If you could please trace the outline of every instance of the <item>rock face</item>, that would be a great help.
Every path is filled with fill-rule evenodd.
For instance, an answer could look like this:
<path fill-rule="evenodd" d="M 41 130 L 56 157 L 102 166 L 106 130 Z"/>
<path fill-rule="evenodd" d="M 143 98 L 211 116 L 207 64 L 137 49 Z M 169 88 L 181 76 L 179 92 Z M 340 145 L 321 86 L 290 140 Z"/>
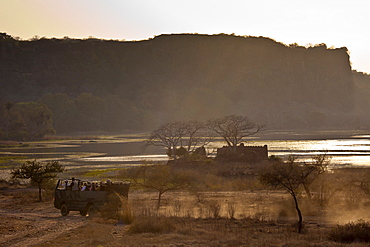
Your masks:
<path fill-rule="evenodd" d="M 287 46 L 270 39 L 261 37 L 240 37 L 228 35 L 207 35 L 189 34 L 161 35 L 149 40 L 128 42 L 92 39 L 81 40 L 71 39 L 40 39 L 32 41 L 18 41 L 5 34 L 0 34 L 0 97 L 7 100 L 22 101 L 30 101 L 37 100 L 47 93 L 62 93 L 73 99 L 83 93 L 89 93 L 104 99 L 116 97 L 128 101 L 136 107 L 145 122 L 155 123 L 177 119 L 199 119 L 219 116 L 232 113 L 249 115 L 258 121 L 273 127 L 305 127 L 315 125 L 327 125 L 338 121 L 338 117 L 352 110 L 354 85 L 347 48 L 329 49 L 324 44 L 308 48 L 293 45 Z M 321 120 L 311 121 L 314 112 L 325 115 Z"/>

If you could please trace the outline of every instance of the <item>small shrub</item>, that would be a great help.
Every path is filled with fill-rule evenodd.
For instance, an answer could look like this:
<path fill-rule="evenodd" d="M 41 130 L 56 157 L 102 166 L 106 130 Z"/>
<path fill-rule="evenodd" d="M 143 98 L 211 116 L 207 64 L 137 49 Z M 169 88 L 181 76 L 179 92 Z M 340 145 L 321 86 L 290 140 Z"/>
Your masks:
<path fill-rule="evenodd" d="M 107 199 L 107 201 L 100 209 L 101 216 L 108 219 L 114 219 L 118 220 L 119 212 L 122 207 L 122 203 L 119 197 L 115 194 L 110 194 Z"/>
<path fill-rule="evenodd" d="M 182 201 L 178 200 L 175 200 L 174 203 L 173 207 L 174 215 L 174 216 L 179 217 L 180 215 L 181 209 L 183 206 Z"/>
<path fill-rule="evenodd" d="M 207 207 L 209 211 L 209 215 L 216 219 L 217 217 L 218 219 L 221 215 L 221 204 L 219 202 L 215 201 L 209 201 Z"/>
<path fill-rule="evenodd" d="M 236 207 L 236 203 L 234 202 L 228 201 L 227 203 L 227 207 L 228 217 L 232 219 L 236 218 L 235 217 Z"/>
<path fill-rule="evenodd" d="M 132 223 L 134 219 L 131 208 L 126 198 L 123 197 L 118 194 L 110 194 L 107 199 L 107 203 L 103 205 L 100 209 L 100 213 L 103 218 L 121 221 L 122 222 L 126 224 L 130 224 Z"/>
<path fill-rule="evenodd" d="M 133 212 L 132 209 L 131 204 L 128 203 L 127 200 L 123 200 L 122 203 L 122 208 L 120 212 L 119 213 L 119 221 L 121 221 L 126 224 L 131 224 L 134 220 Z"/>
<path fill-rule="evenodd" d="M 361 242 L 370 242 L 370 222 L 365 222 L 364 220 L 360 220 L 356 222 L 351 222 L 346 224 L 342 226 L 339 225 L 332 229 L 329 234 L 329 239 L 333 241 L 344 243 Z"/>
<path fill-rule="evenodd" d="M 140 205 L 136 202 L 134 203 L 133 204 L 133 213 L 135 216 L 136 217 L 157 217 L 159 214 L 159 212 L 156 206 L 154 205 Z"/>

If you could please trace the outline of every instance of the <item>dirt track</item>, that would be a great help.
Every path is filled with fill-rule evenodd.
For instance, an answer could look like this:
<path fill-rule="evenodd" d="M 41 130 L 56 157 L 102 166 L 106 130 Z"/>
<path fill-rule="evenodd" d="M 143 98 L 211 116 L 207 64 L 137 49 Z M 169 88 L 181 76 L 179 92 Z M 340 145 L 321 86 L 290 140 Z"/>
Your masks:
<path fill-rule="evenodd" d="M 78 212 L 72 212 L 69 217 L 63 217 L 58 210 L 54 208 L 51 201 L 45 202 L 34 202 L 33 200 L 27 201 L 5 195 L 0 195 L 0 246 L 31 246 L 37 244 L 46 242 L 53 239 L 62 234 L 67 232 L 72 229 L 79 227 L 87 223 L 88 219 L 79 215 Z"/>

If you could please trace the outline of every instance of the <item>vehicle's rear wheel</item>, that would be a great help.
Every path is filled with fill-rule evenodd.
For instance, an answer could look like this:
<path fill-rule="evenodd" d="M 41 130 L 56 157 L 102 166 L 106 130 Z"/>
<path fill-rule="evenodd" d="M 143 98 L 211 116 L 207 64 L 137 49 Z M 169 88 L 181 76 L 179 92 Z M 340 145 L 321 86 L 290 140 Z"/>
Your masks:
<path fill-rule="evenodd" d="M 89 217 L 96 217 L 98 214 L 98 212 L 97 208 L 93 205 L 89 205 L 87 209 L 87 213 Z"/>
<path fill-rule="evenodd" d="M 87 215 L 87 211 L 86 210 L 83 210 L 79 211 L 79 212 L 81 216 L 86 216 Z"/>
<path fill-rule="evenodd" d="M 64 204 L 66 203 L 62 204 L 60 209 L 61 211 L 62 216 L 67 216 L 69 214 L 69 210 L 66 204 Z"/>

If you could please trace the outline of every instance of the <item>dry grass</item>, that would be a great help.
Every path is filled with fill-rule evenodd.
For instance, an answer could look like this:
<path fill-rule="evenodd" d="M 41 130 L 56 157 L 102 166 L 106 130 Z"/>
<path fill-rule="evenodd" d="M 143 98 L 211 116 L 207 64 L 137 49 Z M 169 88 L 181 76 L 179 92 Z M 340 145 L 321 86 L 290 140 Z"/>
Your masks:
<path fill-rule="evenodd" d="M 296 233 L 292 226 L 286 223 L 260 221 L 253 219 L 249 219 L 231 220 L 222 218 L 220 219 L 200 219 L 168 217 L 144 217 L 136 220 L 131 226 L 121 226 L 109 224 L 91 222 L 75 231 L 61 236 L 57 240 L 35 246 L 67 246 L 71 244 L 85 246 L 153 246 L 157 245 L 162 246 L 330 246 L 343 246 L 343 244 L 337 243 L 329 240 L 327 236 L 330 229 L 314 225 L 306 227 L 303 234 Z M 363 243 L 355 243 L 350 246 L 368 246 Z"/>
<path fill-rule="evenodd" d="M 294 224 L 296 220 L 294 216 L 286 215 L 284 220 L 271 216 L 272 211 L 266 211 L 271 206 L 269 198 L 276 204 L 280 201 L 285 208 L 289 204 L 286 197 L 279 199 L 284 194 L 267 192 L 204 192 L 197 195 L 184 192 L 169 192 L 165 204 L 157 211 L 156 206 L 156 193 L 132 192 L 122 211 L 126 210 L 132 222 L 119 221 L 120 218 L 112 219 L 117 215 L 113 214 L 104 217 L 87 221 L 82 227 L 63 233 L 54 239 L 34 246 L 69 246 L 73 245 L 88 246 L 203 246 L 327 246 L 344 246 L 344 244 L 330 240 L 329 236 L 335 227 L 323 223 L 317 218 L 305 221 L 305 227 L 302 234 L 298 234 Z M 5 223 L 8 228 L 17 224 L 21 227 L 28 227 L 20 220 Z M 30 201 L 30 210 L 34 211 L 41 204 Z M 345 246 L 367 246 L 367 244 L 358 242 Z M 15 196 L 12 200 L 20 200 L 21 195 Z M 254 208 L 249 208 L 250 204 L 254 204 Z M 69 216 L 73 218 L 82 216 Z"/>
<path fill-rule="evenodd" d="M 145 216 L 143 217 L 137 217 L 130 226 L 128 230 L 128 233 L 132 233 L 136 234 L 141 233 L 167 233 L 174 232 L 177 225 L 174 221 L 169 218 L 165 217 L 155 217 Z"/>
<path fill-rule="evenodd" d="M 342 228 L 336 227 L 337 222 L 342 224 L 361 216 L 368 220 L 368 198 L 359 196 L 353 187 L 350 191 L 338 190 L 335 186 L 345 184 L 346 180 L 335 178 L 332 183 L 328 184 L 329 179 L 322 180 L 322 184 L 317 184 L 318 189 L 325 187 L 334 191 L 339 191 L 325 201 L 321 200 L 316 189 L 312 201 L 308 200 L 303 192 L 299 197 L 300 205 L 303 215 L 304 225 L 303 234 L 297 234 L 295 224 L 297 217 L 291 197 L 280 191 L 271 191 L 263 190 L 253 175 L 255 171 L 250 167 L 246 165 L 233 164 L 229 167 L 218 164 L 204 164 L 197 170 L 190 166 L 177 168 L 194 177 L 195 185 L 188 191 L 177 191 L 167 192 L 163 195 L 161 207 L 157 210 L 157 192 L 152 192 L 141 190 L 131 191 L 128 200 L 122 200 L 116 197 L 112 199 L 111 203 L 102 208 L 102 218 L 90 220 L 82 227 L 61 235 L 54 240 L 37 246 L 68 246 L 72 245 L 91 246 L 286 246 L 348 246 L 357 247 L 368 246 L 368 243 L 358 242 L 347 244 L 334 241 L 333 234 L 342 235 Z M 20 200 L 28 195 L 12 195 Z M 356 241 L 362 240 L 358 236 Z M 351 198 L 347 195 L 356 195 Z M 350 188 L 347 184 L 344 188 Z M 349 177 L 346 173 L 344 178 Z"/>
<path fill-rule="evenodd" d="M 339 225 L 332 229 L 329 233 L 329 239 L 338 242 L 346 243 L 359 242 L 364 242 L 369 243 L 370 241 L 370 222 L 366 222 L 362 220 L 360 220 L 356 222 L 351 222 L 344 225 Z"/>
<path fill-rule="evenodd" d="M 100 221 L 104 228 L 110 228 L 114 232 L 110 234 L 115 237 L 101 246 L 150 246 L 154 245 L 167 246 L 330 246 L 344 246 L 330 239 L 330 234 L 334 229 L 331 225 L 327 225 L 315 220 L 306 221 L 302 235 L 296 233 L 295 216 L 285 215 L 283 220 L 271 216 L 271 212 L 264 211 L 267 201 L 252 193 L 245 194 L 241 193 L 204 193 L 199 201 L 197 196 L 182 192 L 170 192 L 167 201 L 158 211 L 156 207 L 155 193 L 132 193 L 129 201 L 131 213 L 133 220 L 132 224 L 119 226 L 107 225 Z M 237 200 L 230 199 L 245 196 L 244 200 L 257 204 L 254 210 L 256 210 L 254 214 L 242 214 L 243 206 L 239 204 Z M 286 197 L 281 200 L 281 207 L 290 207 Z M 354 243 L 350 246 L 368 246 L 364 243 Z M 277 198 L 283 195 L 275 195 L 275 204 Z M 227 197 L 231 200 L 223 200 Z M 95 237 L 90 236 L 90 240 Z"/>

